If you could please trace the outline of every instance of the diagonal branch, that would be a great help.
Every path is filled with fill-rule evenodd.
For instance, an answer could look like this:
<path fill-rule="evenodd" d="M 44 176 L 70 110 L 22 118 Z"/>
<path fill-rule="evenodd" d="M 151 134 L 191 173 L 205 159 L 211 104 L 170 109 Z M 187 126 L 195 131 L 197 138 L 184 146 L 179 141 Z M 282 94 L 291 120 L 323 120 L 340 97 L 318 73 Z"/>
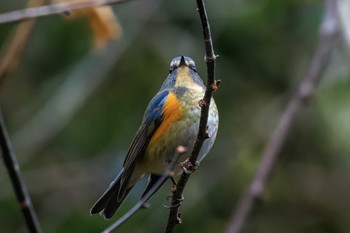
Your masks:
<path fill-rule="evenodd" d="M 135 204 L 133 208 L 132 208 L 123 216 L 102 232 L 103 233 L 109 233 L 116 229 L 120 226 L 133 215 L 141 208 L 142 208 L 147 201 L 154 193 L 172 174 L 171 174 L 180 156 L 185 152 L 186 152 L 186 148 L 182 146 L 178 146 L 176 153 L 171 161 L 167 166 L 164 171 L 162 176 L 146 194 Z"/>
<path fill-rule="evenodd" d="M 265 190 L 275 166 L 279 155 L 284 144 L 294 124 L 296 118 L 306 104 L 311 100 L 320 81 L 331 56 L 331 54 L 336 45 L 339 33 L 336 4 L 336 0 L 325 0 L 325 11 L 319 38 L 318 46 L 307 71 L 303 79 L 300 84 L 296 93 L 288 105 L 277 126 L 271 135 L 268 143 L 266 147 L 259 166 L 255 175 L 248 189 L 239 203 L 237 208 L 232 217 L 228 228 L 227 233 L 237 233 L 241 232 L 248 219 L 250 213 L 252 212 L 257 201 L 263 197 Z"/>
<path fill-rule="evenodd" d="M 215 61 L 217 57 L 214 52 L 212 41 L 210 28 L 205 7 L 203 0 L 197 0 L 197 10 L 200 17 L 203 30 L 206 54 L 205 57 L 205 61 L 207 65 L 207 86 L 205 94 L 203 100 L 200 101 L 201 110 L 201 114 L 198 135 L 193 150 L 189 159 L 187 167 L 194 171 L 196 167 L 196 162 L 201 148 L 204 142 L 208 137 L 206 129 L 207 127 L 208 116 L 210 103 L 213 91 L 215 90 L 214 86 L 219 84 L 215 79 Z M 187 172 L 183 172 L 179 180 L 173 193 L 168 221 L 165 233 L 173 233 L 177 224 L 181 223 L 181 214 L 179 211 L 179 206 L 181 205 L 182 197 L 183 192 L 186 185 L 191 174 Z"/>
<path fill-rule="evenodd" d="M 95 7 L 99 6 L 117 4 L 129 1 L 131 0 L 85 0 L 87 1 L 72 2 L 68 2 L 60 3 L 49 5 L 37 7 L 28 8 L 0 14 L 0 24 L 20 21 L 22 20 L 47 16 L 66 13 L 72 10 Z"/>
<path fill-rule="evenodd" d="M 2 156 L 9 175 L 16 194 L 19 205 L 25 218 L 28 229 L 30 233 L 41 233 L 41 229 L 36 214 L 32 205 L 30 197 L 27 189 L 21 177 L 18 163 L 16 157 L 12 148 L 11 143 L 7 134 L 4 121 L 3 122 L 1 111 L 0 113 L 0 143 Z"/>

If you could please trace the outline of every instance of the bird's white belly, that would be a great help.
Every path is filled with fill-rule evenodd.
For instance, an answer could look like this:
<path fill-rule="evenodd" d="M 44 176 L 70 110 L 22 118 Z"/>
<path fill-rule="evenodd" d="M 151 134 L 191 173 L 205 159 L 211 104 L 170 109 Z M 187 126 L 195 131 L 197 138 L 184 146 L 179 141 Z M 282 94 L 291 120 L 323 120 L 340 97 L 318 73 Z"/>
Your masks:
<path fill-rule="evenodd" d="M 182 146 L 186 148 L 186 152 L 180 155 L 178 163 L 185 161 L 190 155 L 197 137 L 199 125 L 200 115 L 200 108 L 196 107 L 191 109 L 191 113 L 187 115 L 183 118 L 174 123 L 168 130 L 167 137 L 161 138 L 159 144 L 149 151 L 153 155 L 147 155 L 148 158 L 153 158 L 149 163 L 148 169 L 149 173 L 157 174 L 162 175 L 169 161 L 171 161 L 176 154 L 178 146 Z M 218 127 L 218 119 L 216 106 L 214 101 L 212 100 L 209 114 L 208 119 L 208 131 L 210 138 L 205 140 L 201 149 L 198 157 L 198 161 L 202 161 L 211 148 L 215 140 Z M 175 171 L 176 173 L 181 172 L 180 166 L 176 165 Z"/>

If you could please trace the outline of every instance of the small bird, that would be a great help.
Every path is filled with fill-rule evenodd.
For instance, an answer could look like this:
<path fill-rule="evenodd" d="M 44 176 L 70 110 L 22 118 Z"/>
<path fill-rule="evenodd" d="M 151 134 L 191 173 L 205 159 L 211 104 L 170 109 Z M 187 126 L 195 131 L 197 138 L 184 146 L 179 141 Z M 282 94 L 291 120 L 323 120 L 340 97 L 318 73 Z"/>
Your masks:
<path fill-rule="evenodd" d="M 197 73 L 194 61 L 188 57 L 181 56 L 175 58 L 171 61 L 169 74 L 158 93 L 153 98 L 150 102 L 144 114 L 142 122 L 132 142 L 124 162 L 123 167 L 117 176 L 105 192 L 98 200 L 91 209 L 90 213 L 93 214 L 99 213 L 107 219 L 111 218 L 121 205 L 135 184 L 145 176 L 149 176 L 148 184 L 141 197 L 148 193 L 157 182 L 163 175 L 164 171 L 177 152 L 178 146 L 183 146 L 188 150 L 179 156 L 177 163 L 180 164 L 188 159 L 193 148 L 198 133 L 201 108 L 197 102 L 203 98 L 206 88 L 201 79 Z M 213 98 L 210 105 L 207 130 L 210 136 L 204 143 L 200 151 L 198 158 L 199 162 L 204 158 L 211 148 L 215 140 L 218 128 L 218 111 Z M 177 166 L 172 170 L 176 175 L 182 171 L 181 166 Z"/>

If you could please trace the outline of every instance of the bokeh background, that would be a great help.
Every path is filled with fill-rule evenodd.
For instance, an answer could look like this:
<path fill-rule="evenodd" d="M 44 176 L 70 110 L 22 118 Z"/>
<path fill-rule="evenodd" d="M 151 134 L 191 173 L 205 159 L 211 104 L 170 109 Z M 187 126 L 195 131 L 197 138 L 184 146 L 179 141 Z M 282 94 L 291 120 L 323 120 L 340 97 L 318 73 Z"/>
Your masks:
<path fill-rule="evenodd" d="M 89 209 L 121 167 L 125 154 L 141 120 L 144 109 L 167 75 L 169 62 L 174 56 L 187 55 L 196 61 L 198 71 L 204 78 L 206 72 L 201 28 L 194 1 L 180 0 L 176 1 L 144 0 L 113 6 L 123 29 L 122 37 L 97 50 L 93 48 L 93 35 L 85 18 L 68 19 L 60 15 L 37 19 L 15 68 L 7 77 L 0 90 L 1 108 L 27 185 L 44 232 L 51 233 L 100 232 L 129 209 L 137 201 L 146 182 L 140 183 L 112 221 L 104 221 L 100 216 L 90 216 Z M 226 228 L 232 212 L 255 171 L 268 138 L 306 69 L 316 45 L 323 10 L 322 1 L 274 0 L 224 0 L 206 2 L 212 30 L 215 52 L 221 56 L 217 61 L 217 78 L 223 82 L 215 97 L 220 113 L 220 127 L 216 142 L 210 154 L 191 178 L 185 192 L 185 201 L 182 208 L 184 223 L 178 226 L 176 232 L 223 232 Z M 332 57 L 315 99 L 301 114 L 283 150 L 264 200 L 255 210 L 243 232 L 251 233 L 349 233 L 350 229 L 350 87 L 349 49 L 342 38 Z M 163 232 L 169 211 L 162 206 L 170 192 L 171 184 L 166 184 L 151 201 L 151 208 L 139 212 L 120 228 L 119 232 L 138 233 Z M 0 233 L 27 232 L 4 164 L 0 162 Z M 26 1 L 8 1 L 0 1 L 0 11 L 5 12 L 26 7 Z M 6 40 L 13 32 L 17 23 L 0 25 L 0 44 L 4 49 Z"/>

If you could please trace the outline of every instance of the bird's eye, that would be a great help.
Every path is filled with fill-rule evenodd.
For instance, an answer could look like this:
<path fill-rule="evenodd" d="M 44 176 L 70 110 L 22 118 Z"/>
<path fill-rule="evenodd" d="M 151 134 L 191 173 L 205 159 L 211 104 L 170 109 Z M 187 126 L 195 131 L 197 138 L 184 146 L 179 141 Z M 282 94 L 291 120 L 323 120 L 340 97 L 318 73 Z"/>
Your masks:
<path fill-rule="evenodd" d="M 194 61 L 192 59 L 188 58 L 186 62 L 188 67 L 195 72 L 196 72 L 196 67 Z"/>
<path fill-rule="evenodd" d="M 179 58 L 175 58 L 171 61 L 170 66 L 170 68 L 169 73 L 170 73 L 176 69 L 179 65 L 180 62 Z"/>
<path fill-rule="evenodd" d="M 176 65 L 171 65 L 169 71 L 170 74 L 176 67 Z"/>
<path fill-rule="evenodd" d="M 194 64 L 189 64 L 189 66 L 188 67 L 195 72 L 197 72 L 196 69 L 196 68 Z"/>

